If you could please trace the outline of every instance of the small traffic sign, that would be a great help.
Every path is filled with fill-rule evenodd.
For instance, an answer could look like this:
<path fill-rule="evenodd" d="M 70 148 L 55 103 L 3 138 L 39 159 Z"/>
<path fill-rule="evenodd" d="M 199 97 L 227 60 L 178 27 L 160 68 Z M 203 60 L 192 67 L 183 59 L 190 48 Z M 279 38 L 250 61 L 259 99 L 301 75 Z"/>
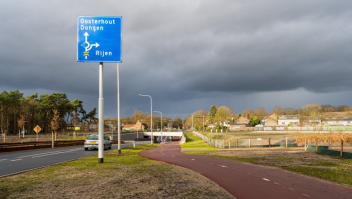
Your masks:
<path fill-rule="evenodd" d="M 42 130 L 41 129 L 38 124 L 33 130 L 37 133 L 38 133 Z"/>
<path fill-rule="evenodd" d="M 122 62 L 121 56 L 122 48 L 122 16 L 78 16 L 77 21 L 77 62 Z"/>

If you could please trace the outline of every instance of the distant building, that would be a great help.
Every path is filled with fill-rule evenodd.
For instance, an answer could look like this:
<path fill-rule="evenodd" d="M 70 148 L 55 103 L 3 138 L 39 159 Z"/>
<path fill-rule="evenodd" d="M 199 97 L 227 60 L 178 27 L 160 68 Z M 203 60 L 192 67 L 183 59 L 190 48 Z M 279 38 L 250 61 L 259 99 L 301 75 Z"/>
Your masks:
<path fill-rule="evenodd" d="M 278 120 L 278 125 L 284 125 L 286 126 L 291 125 L 296 126 L 300 124 L 300 119 L 298 115 L 287 115 L 285 116 L 279 117 Z"/>
<path fill-rule="evenodd" d="M 236 124 L 239 125 L 244 125 L 249 126 L 251 124 L 251 120 L 245 117 L 242 116 L 240 117 L 236 120 Z"/>
<path fill-rule="evenodd" d="M 145 129 L 146 125 L 146 124 L 141 123 L 139 120 L 135 123 L 137 124 L 125 124 L 122 129 L 122 131 L 127 131 L 125 130 L 132 131 L 143 131 Z"/>
<path fill-rule="evenodd" d="M 316 126 L 317 125 L 321 125 L 322 120 L 319 118 L 309 118 L 308 123 L 309 121 L 309 125 Z"/>
<path fill-rule="evenodd" d="M 352 125 L 352 118 L 346 118 L 348 117 L 343 118 L 339 118 L 333 117 L 331 118 L 322 118 L 321 123 L 324 125 L 344 125 L 344 126 L 348 125 Z"/>
<path fill-rule="evenodd" d="M 216 125 L 212 124 L 208 125 L 209 128 L 216 128 Z"/>
<path fill-rule="evenodd" d="M 231 131 L 237 131 L 244 130 L 246 127 L 246 125 L 241 124 L 235 125 L 237 124 L 231 124 L 229 128 Z"/>
<path fill-rule="evenodd" d="M 265 126 L 274 126 L 278 125 L 278 116 L 276 114 L 272 114 L 272 115 L 265 117 L 261 122 L 262 125 Z"/>

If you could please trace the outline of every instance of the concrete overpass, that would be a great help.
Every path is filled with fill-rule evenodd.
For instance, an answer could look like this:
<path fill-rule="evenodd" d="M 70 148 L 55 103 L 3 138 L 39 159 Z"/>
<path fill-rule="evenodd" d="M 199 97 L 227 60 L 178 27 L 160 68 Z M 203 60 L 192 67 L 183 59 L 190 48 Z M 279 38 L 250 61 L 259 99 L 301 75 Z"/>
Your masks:
<path fill-rule="evenodd" d="M 173 137 L 178 136 L 176 137 L 180 137 L 181 143 L 185 142 L 186 139 L 184 133 L 181 131 L 165 131 L 159 132 L 161 131 L 155 131 L 157 132 L 153 132 L 154 142 L 161 139 L 166 139 L 166 141 L 170 141 L 172 138 Z M 137 136 L 137 132 L 131 132 L 127 133 L 122 133 L 121 136 L 121 140 L 124 141 L 129 141 L 133 140 L 138 137 L 141 138 L 145 137 L 143 136 L 149 137 L 151 136 L 151 132 L 138 132 L 138 134 Z M 114 133 L 113 140 L 118 140 L 118 138 L 117 133 Z"/>
<path fill-rule="evenodd" d="M 179 137 L 180 137 L 180 143 L 183 144 L 186 140 L 186 138 L 183 131 L 165 131 L 159 132 L 161 131 L 155 131 L 157 132 L 153 132 L 154 141 L 156 138 L 157 140 L 159 136 L 161 140 L 162 139 L 170 139 L 171 141 L 171 138 L 176 136 Z M 149 137 L 151 136 L 151 132 L 144 132 L 145 137 L 146 136 L 150 136 Z"/>
<path fill-rule="evenodd" d="M 157 132 L 153 132 L 153 136 L 155 137 L 156 136 L 178 136 L 182 137 L 183 136 L 183 132 L 182 131 L 174 132 L 165 131 L 159 132 L 161 131 L 155 131 Z M 147 136 L 151 136 L 151 132 L 144 132 L 144 135 Z"/>

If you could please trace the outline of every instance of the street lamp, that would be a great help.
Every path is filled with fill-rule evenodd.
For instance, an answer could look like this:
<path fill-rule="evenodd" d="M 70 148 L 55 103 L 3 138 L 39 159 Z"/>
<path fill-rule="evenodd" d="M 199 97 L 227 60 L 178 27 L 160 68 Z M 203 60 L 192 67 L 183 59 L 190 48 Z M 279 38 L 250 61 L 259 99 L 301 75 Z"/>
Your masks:
<path fill-rule="evenodd" d="M 153 145 L 153 133 L 152 118 L 152 97 L 149 95 L 145 95 L 139 94 L 137 95 L 142 96 L 149 97 L 151 101 L 151 145 Z"/>
<path fill-rule="evenodd" d="M 204 117 L 206 116 L 201 116 L 196 118 L 203 118 L 203 133 L 204 131 Z"/>

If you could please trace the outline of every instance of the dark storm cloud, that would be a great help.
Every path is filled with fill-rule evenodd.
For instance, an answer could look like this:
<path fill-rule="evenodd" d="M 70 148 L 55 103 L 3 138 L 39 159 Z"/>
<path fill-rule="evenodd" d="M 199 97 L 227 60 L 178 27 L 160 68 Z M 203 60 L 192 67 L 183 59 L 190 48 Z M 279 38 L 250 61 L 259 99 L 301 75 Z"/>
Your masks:
<path fill-rule="evenodd" d="M 301 93 L 302 89 L 317 97 L 319 93 L 342 91 L 349 92 L 352 81 L 350 77 L 352 58 L 352 26 L 350 22 L 352 15 L 352 1 L 346 1 L 283 1 L 160 1 L 48 1 L 36 0 L 32 1 L 0 1 L 0 90 L 20 89 L 30 93 L 37 90 L 69 93 L 70 98 L 79 98 L 83 100 L 87 109 L 97 106 L 98 78 L 98 63 L 76 63 L 76 16 L 81 15 L 114 15 L 123 16 L 123 62 L 120 66 L 122 115 L 130 115 L 136 109 L 148 111 L 148 99 L 138 97 L 137 93 L 152 94 L 156 109 L 163 109 L 173 115 L 189 113 L 197 109 L 221 102 L 226 105 L 237 104 L 240 98 L 233 96 L 262 96 L 268 92 Z M 114 115 L 116 108 L 116 64 L 104 64 L 104 82 L 107 115 Z M 249 104 L 242 103 L 237 109 L 245 109 Z M 215 96 L 222 96 L 228 100 L 221 100 Z"/>

